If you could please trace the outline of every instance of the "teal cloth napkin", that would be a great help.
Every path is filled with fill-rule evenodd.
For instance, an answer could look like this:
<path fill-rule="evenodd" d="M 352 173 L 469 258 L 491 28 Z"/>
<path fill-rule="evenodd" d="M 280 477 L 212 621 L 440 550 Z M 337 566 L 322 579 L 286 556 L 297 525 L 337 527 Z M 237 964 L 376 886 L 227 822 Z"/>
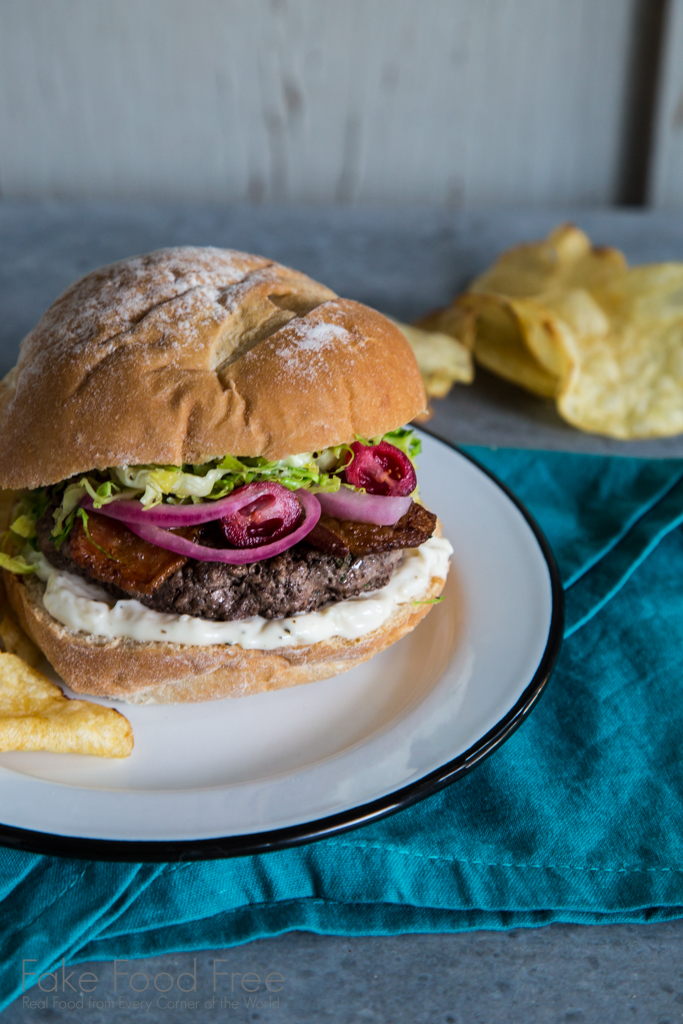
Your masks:
<path fill-rule="evenodd" d="M 555 550 L 567 595 L 567 639 L 546 695 L 522 728 L 484 763 L 453 786 L 385 820 L 335 838 L 289 850 L 225 861 L 163 865 L 92 863 L 0 850 L 0 1007 L 21 991 L 21 960 L 30 958 L 37 973 L 62 962 L 133 957 L 226 946 L 295 929 L 346 935 L 498 929 L 563 922 L 642 922 L 683 916 L 683 532 L 683 461 L 655 461 L 473 448 L 470 453 L 505 481 L 535 515 Z"/>

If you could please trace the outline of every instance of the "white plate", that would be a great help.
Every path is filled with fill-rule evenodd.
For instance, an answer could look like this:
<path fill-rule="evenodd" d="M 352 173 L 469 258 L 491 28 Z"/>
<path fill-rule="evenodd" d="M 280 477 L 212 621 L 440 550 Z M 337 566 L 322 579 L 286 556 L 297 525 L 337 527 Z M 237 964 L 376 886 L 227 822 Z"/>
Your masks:
<path fill-rule="evenodd" d="M 195 705 L 118 706 L 133 723 L 135 752 L 125 761 L 43 753 L 7 753 L 0 756 L 0 841 L 40 851 L 80 856 L 141 860 L 223 856 L 289 845 L 349 828 L 404 806 L 462 775 L 506 738 L 537 701 L 559 649 L 562 616 L 560 580 L 547 544 L 528 514 L 493 478 L 463 454 L 425 434 L 418 466 L 421 491 L 428 506 L 437 512 L 455 549 L 443 604 L 436 606 L 413 633 L 360 667 L 333 679 L 267 694 Z"/>

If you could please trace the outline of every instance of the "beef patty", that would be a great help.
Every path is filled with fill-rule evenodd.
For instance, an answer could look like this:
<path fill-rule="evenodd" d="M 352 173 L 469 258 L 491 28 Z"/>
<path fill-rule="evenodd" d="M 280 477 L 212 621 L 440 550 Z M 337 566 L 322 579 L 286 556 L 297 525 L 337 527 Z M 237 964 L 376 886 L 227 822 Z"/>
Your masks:
<path fill-rule="evenodd" d="M 52 504 L 37 524 L 38 546 L 52 565 L 95 582 L 117 599 L 135 598 L 148 607 L 160 611 L 222 621 L 239 620 L 258 615 L 271 619 L 312 611 L 329 602 L 342 600 L 386 586 L 402 557 L 402 550 L 391 550 L 359 556 L 338 557 L 315 548 L 304 541 L 273 558 L 245 565 L 189 560 L 166 579 L 150 595 L 97 579 L 71 558 L 68 538 L 58 552 L 50 535 L 54 524 L 53 511 L 56 505 Z"/>

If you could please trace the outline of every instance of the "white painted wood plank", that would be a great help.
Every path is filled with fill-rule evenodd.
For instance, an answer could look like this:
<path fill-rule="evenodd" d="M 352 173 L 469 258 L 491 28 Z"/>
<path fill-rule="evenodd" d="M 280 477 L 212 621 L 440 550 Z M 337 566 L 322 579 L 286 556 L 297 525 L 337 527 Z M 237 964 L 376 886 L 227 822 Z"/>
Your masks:
<path fill-rule="evenodd" d="M 610 203 L 617 197 L 630 37 L 636 0 L 48 0 L 0 0 L 0 191 L 10 197 L 238 200 L 289 202 L 422 202 L 448 205 Z"/>
<path fill-rule="evenodd" d="M 651 178 L 650 198 L 652 205 L 660 207 L 683 207 L 683 0 L 669 0 L 663 60 L 661 72 Z"/>

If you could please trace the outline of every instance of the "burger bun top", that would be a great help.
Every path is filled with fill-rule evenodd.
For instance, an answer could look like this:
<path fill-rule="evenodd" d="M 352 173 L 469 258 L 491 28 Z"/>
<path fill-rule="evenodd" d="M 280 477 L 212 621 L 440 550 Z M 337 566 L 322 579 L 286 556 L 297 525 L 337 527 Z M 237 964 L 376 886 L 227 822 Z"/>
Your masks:
<path fill-rule="evenodd" d="M 357 302 L 338 298 L 332 291 L 300 273 L 261 257 L 217 248 L 177 247 L 123 260 L 90 273 L 66 289 L 22 343 L 18 364 L 0 383 L 0 486 L 11 489 L 49 485 L 85 471 L 123 465 L 196 463 L 227 454 L 275 459 L 385 433 L 411 420 L 425 408 L 426 400 L 420 374 L 409 344 L 398 329 L 379 313 Z"/>

